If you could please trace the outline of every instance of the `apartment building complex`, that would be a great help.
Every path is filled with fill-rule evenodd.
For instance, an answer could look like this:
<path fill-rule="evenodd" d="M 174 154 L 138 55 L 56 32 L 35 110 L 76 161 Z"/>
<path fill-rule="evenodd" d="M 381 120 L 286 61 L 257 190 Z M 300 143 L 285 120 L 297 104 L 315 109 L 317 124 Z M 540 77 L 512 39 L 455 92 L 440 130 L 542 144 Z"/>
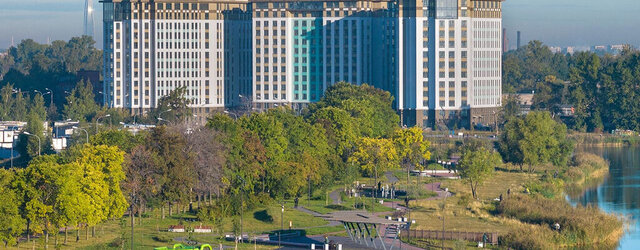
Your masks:
<path fill-rule="evenodd" d="M 264 109 L 284 104 L 298 109 L 321 98 L 325 90 L 333 84 L 342 81 L 358 84 L 367 83 L 390 92 L 395 98 L 394 108 L 401 114 L 404 124 L 428 127 L 439 125 L 466 127 L 476 124 L 493 124 L 501 99 L 501 68 L 502 46 L 501 0 L 354 0 L 320 1 L 254 0 L 247 2 L 232 0 L 105 0 L 105 56 L 105 79 L 105 93 L 110 93 L 109 106 L 142 109 L 155 107 L 159 98 L 178 87 L 186 87 L 193 107 L 224 108 L 239 105 L 241 95 L 250 97 L 255 108 Z"/>
<path fill-rule="evenodd" d="M 251 18 L 246 1 L 198 1 L 104 0 L 104 93 L 108 93 L 105 103 L 111 107 L 131 109 L 135 112 L 156 107 L 161 97 L 178 88 L 185 88 L 192 107 L 209 109 L 237 105 L 240 101 L 239 95 L 251 95 Z"/>

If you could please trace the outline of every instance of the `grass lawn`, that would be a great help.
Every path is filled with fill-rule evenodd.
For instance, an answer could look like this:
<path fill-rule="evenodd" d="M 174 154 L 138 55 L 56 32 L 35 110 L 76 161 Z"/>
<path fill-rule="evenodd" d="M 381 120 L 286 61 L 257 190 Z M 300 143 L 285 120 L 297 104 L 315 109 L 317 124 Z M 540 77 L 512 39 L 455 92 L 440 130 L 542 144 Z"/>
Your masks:
<path fill-rule="evenodd" d="M 489 211 L 493 210 L 495 205 L 492 200 L 499 197 L 501 193 L 506 196 L 507 189 L 511 189 L 511 192 L 523 192 L 522 185 L 530 181 L 536 180 L 540 176 L 536 174 L 496 171 L 492 177 L 479 186 L 478 191 L 479 200 L 472 200 L 470 188 L 463 180 L 443 180 L 442 188 L 448 188 L 450 192 L 454 193 L 454 196 L 447 198 L 444 214 L 445 218 L 445 231 L 452 231 L 485 232 L 494 232 L 505 233 L 516 227 L 520 224 L 518 221 L 492 216 Z M 411 217 L 416 220 L 413 229 L 436 230 L 442 230 L 442 208 L 443 200 L 419 200 L 411 203 L 412 209 Z"/>
<path fill-rule="evenodd" d="M 178 238 L 190 238 L 198 242 L 214 245 L 221 244 L 231 246 L 235 243 L 223 240 L 215 233 L 206 234 L 182 233 L 170 233 L 165 230 L 171 225 L 177 225 L 181 223 L 187 227 L 200 225 L 200 222 L 186 222 L 183 218 L 196 218 L 193 214 L 182 214 L 167 216 L 164 220 L 160 218 L 158 208 L 150 217 L 142 219 L 142 225 L 139 225 L 138 217 L 134 229 L 134 249 L 151 249 L 155 247 L 168 246 L 179 242 L 174 240 Z M 78 249 L 119 249 L 121 244 L 126 248 L 130 248 L 130 220 L 127 216 L 121 219 L 108 222 L 96 226 L 96 237 L 92 237 L 89 232 L 89 239 L 85 240 L 85 230 L 80 231 L 80 240 L 76 243 L 76 231 L 70 231 L 68 244 L 60 247 Z M 245 213 L 243 219 L 244 234 L 254 235 L 279 230 L 281 226 L 281 208 L 279 204 L 273 204 L 267 207 L 259 208 Z M 306 235 L 314 235 L 341 232 L 345 230 L 342 226 L 328 226 L 328 222 L 323 219 L 314 217 L 291 208 L 294 203 L 290 202 L 285 205 L 284 220 L 284 226 L 287 230 L 290 220 L 294 228 L 304 228 Z M 224 221 L 223 232 L 232 232 L 232 219 L 227 217 Z M 35 249 L 44 249 L 44 241 L 41 237 L 35 240 Z M 29 249 L 34 248 L 34 243 L 22 242 L 17 249 Z M 241 249 L 254 249 L 253 244 L 245 244 L 240 246 Z M 54 248 L 54 236 L 50 236 L 49 246 Z M 277 248 L 270 246 L 258 246 L 259 249 L 272 249 Z M 60 234 L 58 242 L 62 245 L 64 234 Z M 214 226 L 209 223 L 202 223 L 202 225 Z M 119 244 L 111 244 L 116 242 L 122 242 Z"/>

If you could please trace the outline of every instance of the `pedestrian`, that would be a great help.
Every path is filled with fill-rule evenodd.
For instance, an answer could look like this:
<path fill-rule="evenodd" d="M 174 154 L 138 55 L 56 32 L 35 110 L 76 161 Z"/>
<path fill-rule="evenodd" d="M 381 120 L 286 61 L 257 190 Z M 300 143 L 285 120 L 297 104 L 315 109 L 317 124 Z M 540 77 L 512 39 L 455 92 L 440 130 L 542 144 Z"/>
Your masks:
<path fill-rule="evenodd" d="M 509 188 L 507 191 L 507 195 L 509 196 L 511 191 L 510 190 Z"/>
<path fill-rule="evenodd" d="M 294 208 L 297 208 L 299 203 L 299 197 L 296 197 L 294 201 L 295 205 L 294 204 Z"/>
<path fill-rule="evenodd" d="M 503 198 L 503 194 L 500 194 L 499 199 L 500 202 L 502 202 Z"/>
<path fill-rule="evenodd" d="M 405 204 L 405 207 L 408 208 L 409 208 L 409 199 L 407 195 L 404 200 Z"/>

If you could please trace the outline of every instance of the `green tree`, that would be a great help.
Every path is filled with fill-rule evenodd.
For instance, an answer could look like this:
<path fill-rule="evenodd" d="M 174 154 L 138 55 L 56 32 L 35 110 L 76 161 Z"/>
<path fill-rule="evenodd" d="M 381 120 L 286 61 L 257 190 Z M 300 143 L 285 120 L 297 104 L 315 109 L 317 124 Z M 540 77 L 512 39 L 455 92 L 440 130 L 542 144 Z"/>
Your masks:
<path fill-rule="evenodd" d="M 481 147 L 475 150 L 465 150 L 457 167 L 458 167 L 461 177 L 469 184 L 472 192 L 473 198 L 477 199 L 478 186 L 491 176 L 495 170 L 495 168 L 502 164 L 502 161 L 499 154 L 491 151 L 483 147 Z"/>
<path fill-rule="evenodd" d="M 506 161 L 519 164 L 522 170 L 522 165 L 527 165 L 532 172 L 537 164 L 551 163 L 557 166 L 565 166 L 572 151 L 572 144 L 566 137 L 566 125 L 557 122 L 553 120 L 548 112 L 531 112 L 526 117 L 514 119 L 507 123 L 500 139 L 499 146 L 500 152 L 502 156 Z"/>
<path fill-rule="evenodd" d="M 66 103 L 63 112 L 66 118 L 79 121 L 85 122 L 91 120 L 94 115 L 98 112 L 99 108 L 98 104 L 95 102 L 94 98 L 93 87 L 91 83 L 87 81 L 81 80 L 66 98 Z"/>
<path fill-rule="evenodd" d="M 333 107 L 342 109 L 346 111 L 356 120 L 357 130 L 361 136 L 365 136 L 375 138 L 386 137 L 390 137 L 400 121 L 399 117 L 392 107 L 393 103 L 393 98 L 390 93 L 365 84 L 361 85 L 354 85 L 344 82 L 340 82 L 328 88 L 323 97 L 319 102 L 310 105 L 308 114 L 312 114 L 325 107 Z"/>
<path fill-rule="evenodd" d="M 3 195 L 0 195 L 0 241 L 4 242 L 5 249 L 10 245 L 14 245 L 18 243 L 18 238 L 24 230 L 25 221 L 21 216 L 19 209 L 22 202 L 21 198 L 11 184 L 14 181 L 15 175 L 14 171 L 8 170 L 0 169 L 0 193 Z"/>
<path fill-rule="evenodd" d="M 421 168 L 424 160 L 429 160 L 431 156 L 429 149 L 430 145 L 430 142 L 424 139 L 422 128 L 414 127 L 407 129 L 396 129 L 393 139 L 400 162 L 407 170 L 407 186 L 410 182 L 410 171 L 412 166 L 416 168 Z"/>
<path fill-rule="evenodd" d="M 24 94 L 20 91 L 16 91 L 16 96 L 12 104 L 9 117 L 11 120 L 18 121 L 24 121 L 28 119 L 28 114 L 31 112 L 27 110 L 27 101 L 24 96 Z"/>
<path fill-rule="evenodd" d="M 377 185 L 378 181 L 379 172 L 383 172 L 395 169 L 397 167 L 398 153 L 392 139 L 383 139 L 367 138 L 365 137 L 360 139 L 357 143 L 356 150 L 350 158 L 349 161 L 354 164 L 359 165 L 364 173 L 375 178 L 375 182 L 374 185 Z"/>
<path fill-rule="evenodd" d="M 197 180 L 193 165 L 193 155 L 183 150 L 186 148 L 186 140 L 182 132 L 172 127 L 161 126 L 153 129 L 147 139 L 147 146 L 149 150 L 159 157 L 157 171 L 159 177 L 156 180 L 160 188 L 159 192 L 160 198 L 164 204 L 169 203 L 170 215 L 173 211 L 172 208 L 174 203 L 185 204 L 189 198 L 190 192 Z"/>
<path fill-rule="evenodd" d="M 187 94 L 187 87 L 179 87 L 172 91 L 167 95 L 160 98 L 158 105 L 159 106 L 148 115 L 156 120 L 152 122 L 157 122 L 160 124 L 167 124 L 162 122 L 177 123 L 183 121 L 188 118 L 192 116 L 192 111 L 190 107 L 189 109 L 190 100 L 186 98 Z"/>

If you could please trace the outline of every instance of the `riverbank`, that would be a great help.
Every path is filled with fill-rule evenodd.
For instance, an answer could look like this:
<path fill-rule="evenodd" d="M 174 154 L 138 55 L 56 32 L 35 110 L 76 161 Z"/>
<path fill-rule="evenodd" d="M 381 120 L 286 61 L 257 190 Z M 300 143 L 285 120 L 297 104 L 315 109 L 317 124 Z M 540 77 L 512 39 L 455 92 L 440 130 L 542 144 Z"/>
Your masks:
<path fill-rule="evenodd" d="M 614 147 L 636 146 L 640 145 L 640 137 L 631 135 L 617 135 L 607 134 L 585 133 L 573 133 L 568 135 L 568 138 L 574 141 L 575 145 L 582 146 Z"/>
<path fill-rule="evenodd" d="M 600 247 L 615 246 L 624 232 L 622 220 L 613 215 L 609 215 L 594 207 L 571 206 L 566 200 L 564 194 L 570 189 L 578 190 L 590 187 L 591 183 L 597 183 L 608 176 L 608 164 L 601 157 L 590 154 L 576 154 L 569 166 L 561 168 L 550 166 L 538 166 L 532 174 L 519 171 L 515 168 L 502 167 L 497 170 L 490 179 L 478 187 L 479 200 L 472 199 L 469 186 L 462 180 L 443 180 L 443 186 L 449 189 L 454 195 L 446 200 L 419 200 L 411 203 L 412 216 L 417 222 L 411 229 L 426 230 L 443 230 L 442 221 L 444 217 L 445 231 L 497 232 L 500 236 L 501 247 L 509 247 L 517 249 L 546 249 L 564 247 Z M 559 222 L 561 230 L 553 230 L 552 225 Z"/>

